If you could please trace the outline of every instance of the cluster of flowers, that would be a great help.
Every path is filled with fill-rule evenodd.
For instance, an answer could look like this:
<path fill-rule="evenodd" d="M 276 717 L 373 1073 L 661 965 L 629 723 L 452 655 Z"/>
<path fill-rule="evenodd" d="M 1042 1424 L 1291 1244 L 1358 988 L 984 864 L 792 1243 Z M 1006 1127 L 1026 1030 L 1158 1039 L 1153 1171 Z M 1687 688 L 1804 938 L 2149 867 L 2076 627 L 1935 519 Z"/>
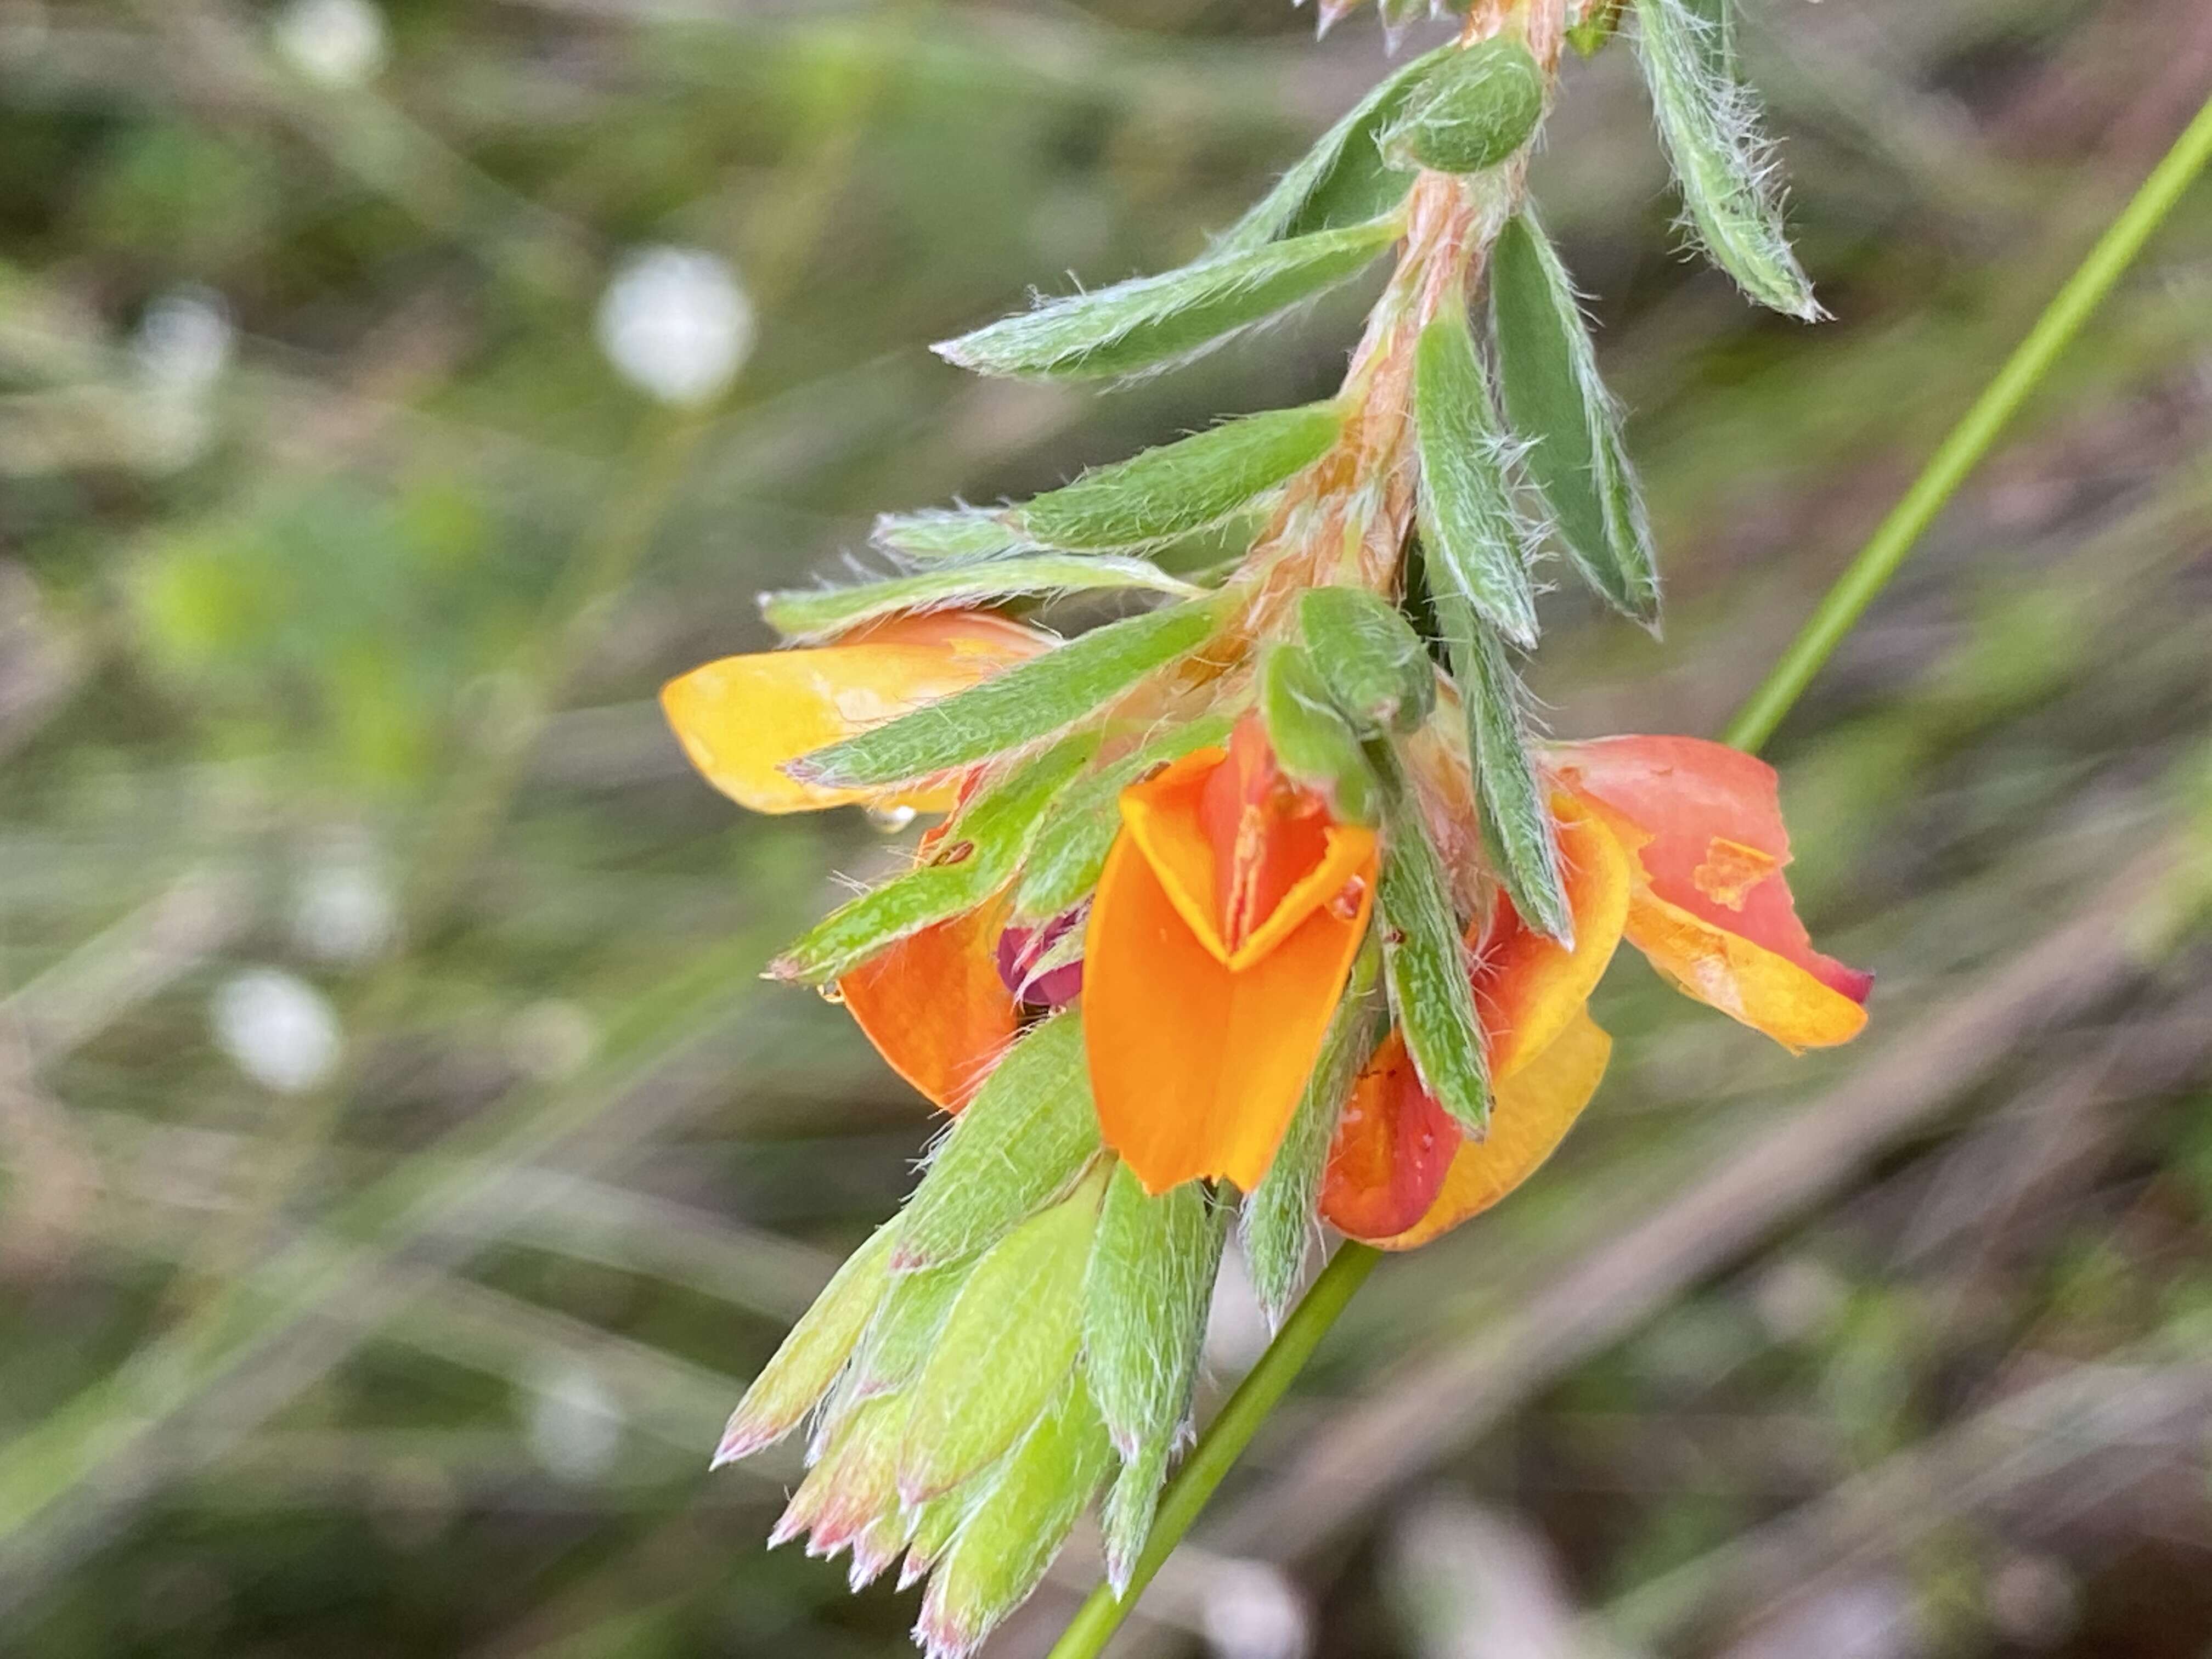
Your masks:
<path fill-rule="evenodd" d="M 1235 420 L 1015 506 L 886 518 L 876 538 L 906 573 L 860 587 L 767 596 L 765 614 L 798 647 L 709 663 L 665 688 L 667 718 L 704 776 L 750 809 L 940 813 L 909 870 L 843 905 L 775 961 L 777 976 L 832 990 L 892 1067 L 955 1119 L 908 1206 L 850 1260 L 739 1405 L 719 1459 L 749 1455 L 814 1418 L 808 1468 L 775 1534 L 850 1553 L 856 1585 L 897 1563 L 931 1579 L 917 1634 L 933 1654 L 965 1654 L 1026 1593 L 1097 1493 L 1109 1577 L 1128 1583 L 1188 1415 L 1208 1294 L 1233 1215 L 1261 1299 L 1278 1318 L 1296 1293 L 1317 1222 L 1388 1250 L 1424 1244 L 1502 1199 L 1550 1155 L 1599 1086 L 1611 1046 L 1586 1004 L 1624 939 L 1686 993 L 1797 1049 L 1844 1042 L 1862 1028 L 1868 978 L 1813 951 L 1782 872 L 1790 855 L 1771 769 L 1723 745 L 1677 736 L 1541 743 L 1528 731 L 1508 649 L 1535 644 L 1534 565 L 1554 547 L 1605 600 L 1649 623 L 1657 605 L 1648 528 L 1571 286 L 1522 200 L 1522 172 L 1569 23 L 1603 31 L 1619 7 L 1480 3 L 1459 40 L 1398 70 L 1194 265 L 1046 305 L 939 348 L 981 373 L 1111 377 L 1182 358 L 1398 249 L 1396 266 L 1335 400 Z M 1746 230 L 1773 230 L 1753 156 L 1699 154 L 1696 109 L 1661 122 L 1707 240 L 1748 289 L 1802 310 L 1802 277 Z M 1640 0 L 1646 66 L 1662 98 L 1706 95 L 1721 58 L 1684 0 Z M 1173 597 L 1066 641 L 1014 614 L 1042 597 L 1110 589 Z M 1243 555 L 1210 583 L 1173 556 L 1228 526 Z M 1488 289 L 1487 341 L 1478 340 L 1471 302 Z"/>

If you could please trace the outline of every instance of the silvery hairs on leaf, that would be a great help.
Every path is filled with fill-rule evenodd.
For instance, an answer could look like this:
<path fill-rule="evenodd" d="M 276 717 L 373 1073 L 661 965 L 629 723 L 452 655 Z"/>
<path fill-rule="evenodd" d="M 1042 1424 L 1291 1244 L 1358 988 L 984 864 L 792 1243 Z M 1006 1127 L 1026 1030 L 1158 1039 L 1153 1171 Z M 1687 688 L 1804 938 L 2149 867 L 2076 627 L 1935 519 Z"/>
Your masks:
<path fill-rule="evenodd" d="M 817 642 L 879 618 L 903 613 L 969 606 L 1018 598 L 1087 592 L 1141 590 L 1194 598 L 1200 590 L 1138 557 L 1038 552 L 940 565 L 911 574 L 852 586 L 766 592 L 758 600 L 763 618 L 789 639 L 801 642 Z"/>
<path fill-rule="evenodd" d="M 965 507 L 878 515 L 872 528 L 871 541 L 877 546 L 915 563 L 951 562 L 994 559 L 1031 550 L 1030 544 L 994 509 Z"/>
<path fill-rule="evenodd" d="M 1464 311 L 1455 301 L 1425 326 L 1417 345 L 1414 394 L 1417 442 L 1422 472 L 1418 512 L 1431 586 L 1463 598 L 1490 623 L 1525 647 L 1534 645 L 1539 626 L 1529 566 L 1534 554 L 1534 531 L 1516 509 L 1508 470 L 1511 448 L 1498 428 L 1488 383 Z"/>
<path fill-rule="evenodd" d="M 1566 899 L 1546 782 L 1531 750 L 1522 706 L 1523 693 L 1500 640 L 1462 601 L 1442 597 L 1437 608 L 1453 658 L 1464 710 L 1485 842 L 1522 920 L 1571 948 L 1573 943 L 1572 914 Z"/>
<path fill-rule="evenodd" d="M 1759 129 L 1756 100 L 1747 86 L 1729 73 L 1723 22 L 1701 15 L 1684 0 L 1635 0 L 1638 52 L 1661 135 L 1684 199 L 1687 227 L 1708 256 L 1758 302 L 1805 321 L 1825 317 L 1789 243 L 1771 144 Z"/>
<path fill-rule="evenodd" d="M 793 761 L 785 769 L 794 778 L 837 787 L 872 787 L 903 782 L 958 768 L 1053 734 L 1083 720 L 1148 672 L 1192 652 L 1212 634 L 1218 620 L 1214 601 L 1192 601 L 1105 625 L 935 702 Z"/>
<path fill-rule="evenodd" d="M 933 348 L 948 361 L 980 374 L 1037 379 L 1107 378 L 1127 375 L 1180 363 L 1358 274 L 1399 235 L 1401 227 L 1395 216 L 1207 256 L 1177 270 L 1055 300 Z"/>
<path fill-rule="evenodd" d="M 1520 465 L 1551 512 L 1553 531 L 1589 586 L 1615 608 L 1648 626 L 1656 626 L 1660 598 L 1656 552 L 1638 483 L 1622 436 L 1620 411 L 1602 382 L 1587 325 L 1567 273 L 1533 214 L 1525 209 L 1504 227 L 1492 251 L 1490 288 L 1500 390 L 1510 428 L 1527 447 Z"/>

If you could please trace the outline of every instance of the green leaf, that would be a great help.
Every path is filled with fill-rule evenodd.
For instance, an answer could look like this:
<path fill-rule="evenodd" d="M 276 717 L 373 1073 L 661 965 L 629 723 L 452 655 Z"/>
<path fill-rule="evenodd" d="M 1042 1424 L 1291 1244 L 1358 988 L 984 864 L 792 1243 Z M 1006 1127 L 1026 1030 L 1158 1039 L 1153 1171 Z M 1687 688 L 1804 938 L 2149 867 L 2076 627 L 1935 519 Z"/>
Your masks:
<path fill-rule="evenodd" d="M 1172 444 L 1149 449 L 1123 462 L 1089 471 L 1071 484 L 1034 499 L 1009 514 L 1031 540 L 1043 546 L 1080 550 L 1131 547 L 1161 543 L 1219 522 L 1322 455 L 1335 441 L 1343 423 L 1341 411 L 1332 404 L 1318 404 L 1233 419 Z"/>
<path fill-rule="evenodd" d="M 1367 222 L 1395 211 L 1410 191 L 1414 174 L 1386 162 L 1377 141 L 1378 131 L 1398 112 L 1409 90 L 1455 46 L 1448 46 L 1415 58 L 1380 83 L 1325 134 L 1275 186 L 1215 244 L 1217 252 L 1254 248 L 1287 237 Z"/>
<path fill-rule="evenodd" d="M 1525 45 L 1516 38 L 1499 34 L 1446 56 L 1410 92 L 1400 113 L 1382 133 L 1381 146 L 1386 159 L 1452 173 L 1472 173 L 1498 165 L 1521 149 L 1532 137 L 1543 114 L 1546 93 L 1544 74 Z"/>
<path fill-rule="evenodd" d="M 870 538 L 877 546 L 918 562 L 988 560 L 1030 550 L 1030 546 L 998 511 L 966 507 L 878 516 Z"/>
<path fill-rule="evenodd" d="M 1232 723 L 1229 716 L 1216 714 L 1171 727 L 1121 758 L 1069 786 L 1058 798 L 1031 844 L 1014 904 L 1013 920 L 1026 923 L 1047 920 L 1073 908 L 1095 888 L 1121 824 L 1117 799 L 1121 791 L 1154 769 L 1199 748 L 1226 742 Z"/>
<path fill-rule="evenodd" d="M 1327 1160 L 1343 1106 L 1358 1077 L 1389 1029 L 1389 1004 L 1382 985 L 1380 941 L 1372 928 L 1354 964 L 1302 1097 L 1267 1173 L 1241 1206 L 1240 1226 L 1246 1259 L 1256 1296 L 1272 1327 L 1279 1327 L 1295 1297 L 1316 1222 L 1316 1210 Z"/>
<path fill-rule="evenodd" d="M 1218 343 L 1356 275 L 1401 233 L 1397 219 L 1389 218 L 1210 256 L 1179 270 L 1054 301 L 933 348 L 948 361 L 981 374 L 1038 378 L 1093 378 L 1121 375 L 1188 360 Z"/>
<path fill-rule="evenodd" d="M 827 1553 L 833 1546 L 828 1540 L 843 1541 L 877 1522 L 896 1522 L 901 1507 L 896 1478 L 910 1418 L 910 1398 L 894 1393 L 859 1403 L 828 1428 L 821 1450 L 769 1536 L 772 1548 L 805 1530 L 814 1530 L 817 1552 Z"/>
<path fill-rule="evenodd" d="M 969 605 L 1018 597 L 1064 592 L 1139 589 L 1194 598 L 1202 591 L 1138 558 L 1039 552 L 945 566 L 901 577 L 849 586 L 767 592 L 759 597 L 762 613 L 769 624 L 793 641 L 819 641 L 891 614 Z"/>
<path fill-rule="evenodd" d="M 947 1133 L 901 1219 L 892 1271 L 901 1273 L 963 1260 L 993 1245 L 1073 1183 L 1099 1150 L 1099 1135 L 1091 1092 L 1079 1010 L 1070 1009 L 1037 1024 L 1016 1041 Z"/>
<path fill-rule="evenodd" d="M 1334 816 L 1342 822 L 1371 824 L 1377 821 L 1374 777 L 1356 732 L 1332 697 L 1306 651 L 1296 645 L 1277 644 L 1267 648 L 1258 678 L 1259 706 L 1277 762 L 1290 777 L 1327 793 Z"/>
<path fill-rule="evenodd" d="M 864 893 L 830 914 L 771 963 L 769 972 L 779 979 L 814 985 L 836 980 L 903 937 L 986 902 L 1012 878 L 1054 798 L 1090 759 L 1098 743 L 1096 733 L 1080 733 L 1023 763 L 969 800 L 921 865 Z"/>
<path fill-rule="evenodd" d="M 1210 601 L 1193 601 L 1108 624 L 944 699 L 791 763 L 787 770 L 803 781 L 840 787 L 886 787 L 957 768 L 1049 735 L 1085 719 L 1146 673 L 1191 652 L 1212 634 L 1218 622 L 1218 606 Z"/>
<path fill-rule="evenodd" d="M 1544 497 L 1560 540 L 1593 589 L 1619 609 L 1648 625 L 1656 621 L 1660 600 L 1656 558 L 1638 486 L 1621 434 L 1620 413 L 1599 375 L 1592 342 L 1567 274 L 1535 220 L 1525 211 L 1507 224 L 1492 251 L 1492 298 L 1501 392 L 1513 433 L 1531 444 L 1522 465 Z"/>
<path fill-rule="evenodd" d="M 1516 510 L 1506 468 L 1509 450 L 1497 428 L 1489 386 L 1462 307 L 1455 301 L 1424 328 L 1416 349 L 1414 404 L 1421 477 L 1419 516 L 1435 590 L 1458 593 L 1503 632 L 1524 644 L 1534 645 L 1538 626 L 1529 569 L 1532 535 Z"/>
<path fill-rule="evenodd" d="M 1111 1467 L 1112 1455 L 1103 1424 L 1079 1370 L 1069 1373 L 1055 1398 L 993 1479 L 989 1490 L 964 1518 L 949 1549 L 939 1557 L 921 1608 L 915 1635 L 932 1656 L 967 1655 L 1033 1590 Z"/>
<path fill-rule="evenodd" d="M 1126 1164 L 1116 1164 L 1103 1205 L 1085 1288 L 1084 1364 L 1094 1399 L 1123 1462 L 1156 1468 L 1160 1479 L 1188 1413 L 1206 1320 L 1225 1231 L 1227 1207 L 1216 1205 L 1195 1182 L 1151 1197 Z M 1109 1577 L 1125 1586 L 1149 1528 L 1152 1504 L 1117 1488 L 1122 1524 L 1105 1539 Z"/>
<path fill-rule="evenodd" d="M 1486 846 L 1522 919 L 1570 946 L 1572 942 L 1572 916 L 1565 898 L 1547 789 L 1531 750 L 1522 709 L 1522 694 L 1502 643 L 1461 606 L 1448 605 L 1439 610 L 1449 637 L 1468 727 L 1468 741 Z"/>
<path fill-rule="evenodd" d="M 1425 721 L 1434 704 L 1436 672 L 1420 640 L 1400 609 L 1367 589 L 1337 586 L 1310 590 L 1299 599 L 1299 626 L 1307 652 L 1330 696 L 1371 736 L 1384 731 L 1410 732 Z"/>
<path fill-rule="evenodd" d="M 1592 58 L 1612 39 L 1618 27 L 1624 0 L 1583 0 L 1580 14 L 1569 23 L 1566 32 L 1567 43 L 1583 58 Z"/>
<path fill-rule="evenodd" d="M 1471 975 L 1447 877 L 1413 794 L 1392 756 L 1385 821 L 1386 847 L 1377 896 L 1382 915 L 1384 973 L 1400 1030 L 1425 1089 L 1470 1137 L 1480 1139 L 1487 1130 L 1491 1098 L 1480 1029 L 1474 1003 Z"/>
<path fill-rule="evenodd" d="M 1102 1168 L 1059 1202 L 1028 1220 L 989 1250 L 970 1273 L 912 1390 L 913 1408 L 898 1470 L 898 1491 L 908 1505 L 935 1498 L 982 1469 L 1008 1449 L 1061 1387 L 1074 1365 L 1082 1329 L 1082 1289 L 1106 1178 Z"/>
<path fill-rule="evenodd" d="M 819 1401 L 846 1364 L 884 1292 L 896 1227 L 896 1222 L 880 1228 L 844 1262 L 750 1385 L 727 1424 L 712 1462 L 716 1468 L 767 1447 L 789 1432 Z"/>
<path fill-rule="evenodd" d="M 850 1399 L 855 1401 L 903 1387 L 917 1376 L 969 1274 L 969 1262 L 964 1259 L 934 1267 L 895 1274 L 859 1343 L 854 1358 Z"/>
<path fill-rule="evenodd" d="M 1809 322 L 1825 316 L 1788 241 L 1771 146 L 1759 127 L 1757 104 L 1748 88 L 1731 74 L 1726 29 L 1682 0 L 1636 0 L 1639 53 L 1660 132 L 1684 198 L 1687 221 L 1705 252 L 1753 301 Z"/>
<path fill-rule="evenodd" d="M 1124 1462 L 1109 1490 L 1100 1515 L 1101 1542 L 1109 1583 L 1116 1598 L 1125 1598 L 1150 1534 L 1172 1461 L 1173 1449 L 1165 1442 L 1148 1443 Z"/>

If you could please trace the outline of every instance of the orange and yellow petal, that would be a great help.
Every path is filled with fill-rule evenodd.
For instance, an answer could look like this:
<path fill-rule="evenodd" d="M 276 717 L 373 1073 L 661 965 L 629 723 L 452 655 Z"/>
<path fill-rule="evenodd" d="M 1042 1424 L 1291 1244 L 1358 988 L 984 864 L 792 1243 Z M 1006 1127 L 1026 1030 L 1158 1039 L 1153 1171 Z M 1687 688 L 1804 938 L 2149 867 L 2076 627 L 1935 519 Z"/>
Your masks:
<path fill-rule="evenodd" d="M 1423 1087 L 1401 1035 L 1394 1030 L 1360 1074 L 1345 1106 L 1328 1157 L 1320 1201 L 1322 1217 L 1349 1237 L 1362 1239 L 1388 1238 L 1415 1226 L 1432 1208 L 1462 1140 L 1460 1129 Z"/>
<path fill-rule="evenodd" d="M 1840 1044 L 1857 1036 L 1868 1019 L 1865 1007 L 1793 961 L 1663 900 L 1646 887 L 1632 898 L 1625 935 L 1666 979 L 1682 991 L 1796 1050 Z"/>
<path fill-rule="evenodd" d="M 1086 934 L 1084 1015 L 1091 1079 L 1103 1137 L 1153 1194 L 1195 1178 L 1224 1179 L 1249 1192 L 1264 1176 L 1304 1087 L 1370 919 L 1375 873 L 1372 856 L 1335 895 L 1313 909 L 1264 957 L 1236 969 L 1195 933 L 1136 837 L 1125 830 L 1114 844 L 1100 880 Z"/>
<path fill-rule="evenodd" d="M 1533 1174 L 1557 1148 L 1597 1090 L 1610 1056 L 1611 1038 L 1583 1011 L 1543 1052 L 1497 1086 L 1489 1131 L 1481 1142 L 1462 1140 L 1431 1208 L 1416 1224 L 1396 1234 L 1366 1239 L 1382 1249 L 1406 1250 L 1426 1243 L 1497 1203 Z"/>
<path fill-rule="evenodd" d="M 1051 647 L 1054 639 L 987 611 L 945 611 L 897 617 L 855 630 L 831 646 L 721 658 L 669 682 L 660 692 L 663 711 L 690 760 L 714 787 L 754 811 L 783 813 L 872 800 L 932 811 L 951 809 L 955 787 L 935 781 L 892 793 L 826 787 L 792 779 L 781 769 L 789 761 L 967 688 Z"/>
<path fill-rule="evenodd" d="M 1633 876 L 1629 854 L 1595 813 L 1563 790 L 1551 798 L 1575 942 L 1571 950 L 1524 923 L 1503 894 L 1478 951 L 1474 991 L 1493 1078 L 1507 1079 L 1549 1047 L 1582 1014 L 1621 939 L 1629 914 Z"/>
<path fill-rule="evenodd" d="M 1018 1030 L 1019 1008 L 999 972 L 996 947 L 1011 904 L 1003 894 L 994 901 L 908 936 L 846 975 L 837 984 L 842 1001 L 863 1032 L 893 1069 L 934 1103 L 957 1115 Z"/>

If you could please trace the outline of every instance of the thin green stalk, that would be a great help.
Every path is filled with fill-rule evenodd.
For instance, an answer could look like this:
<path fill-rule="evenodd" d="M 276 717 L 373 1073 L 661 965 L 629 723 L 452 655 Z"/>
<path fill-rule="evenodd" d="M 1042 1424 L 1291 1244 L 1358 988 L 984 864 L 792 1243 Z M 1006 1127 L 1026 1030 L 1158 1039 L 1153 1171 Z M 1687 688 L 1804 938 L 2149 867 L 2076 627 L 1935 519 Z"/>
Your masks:
<path fill-rule="evenodd" d="M 1872 534 L 1771 672 L 1726 727 L 1725 741 L 1754 753 L 1765 743 L 2054 362 L 2212 156 L 2212 100 L 2208 101 L 2036 321 L 2027 335 L 1944 441 L 1913 485 Z M 1048 1659 L 1095 1659 L 1201 1510 L 1381 1256 L 1373 1248 L 1348 1241 L 1336 1254 L 1210 1426 L 1163 1497 L 1150 1541 L 1123 1600 L 1103 1584 L 1092 1593 L 1053 1648 Z"/>

